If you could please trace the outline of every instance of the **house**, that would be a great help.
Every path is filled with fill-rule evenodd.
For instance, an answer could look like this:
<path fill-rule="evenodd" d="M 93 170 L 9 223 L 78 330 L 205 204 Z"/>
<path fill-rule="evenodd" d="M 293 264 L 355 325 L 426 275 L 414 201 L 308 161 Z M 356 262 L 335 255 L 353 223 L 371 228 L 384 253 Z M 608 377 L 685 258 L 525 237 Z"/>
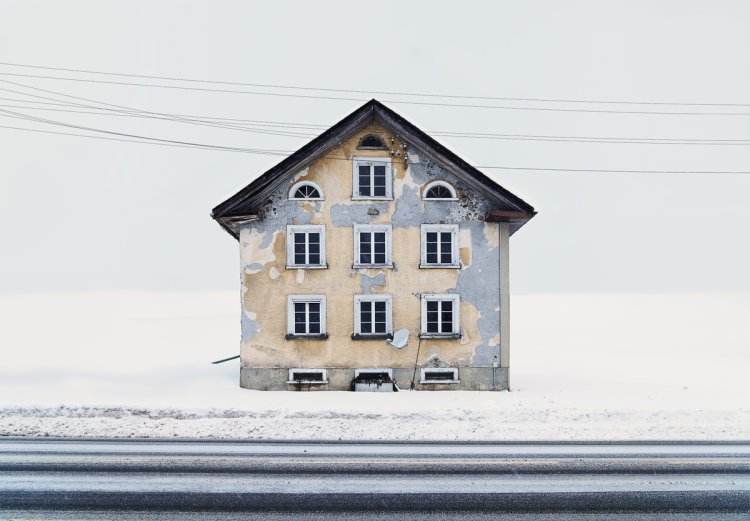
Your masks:
<path fill-rule="evenodd" d="M 260 390 L 303 390 L 395 389 L 440 390 L 501 390 L 509 387 L 509 237 L 536 214 L 534 208 L 486 176 L 386 106 L 372 99 L 212 210 L 212 217 L 239 242 L 241 261 L 241 387 Z"/>

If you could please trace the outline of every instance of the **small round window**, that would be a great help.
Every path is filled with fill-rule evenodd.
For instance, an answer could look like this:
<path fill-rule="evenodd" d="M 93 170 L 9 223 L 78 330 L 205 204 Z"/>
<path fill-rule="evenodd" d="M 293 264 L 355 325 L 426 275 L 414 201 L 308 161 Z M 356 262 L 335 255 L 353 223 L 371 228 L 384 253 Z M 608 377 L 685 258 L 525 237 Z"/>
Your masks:
<path fill-rule="evenodd" d="M 290 190 L 289 198 L 295 200 L 323 200 L 323 193 L 319 186 L 311 182 L 302 182 L 294 184 Z"/>
<path fill-rule="evenodd" d="M 425 188 L 423 198 L 431 200 L 453 200 L 457 199 L 456 191 L 450 184 L 440 181 L 436 181 L 431 183 Z"/>

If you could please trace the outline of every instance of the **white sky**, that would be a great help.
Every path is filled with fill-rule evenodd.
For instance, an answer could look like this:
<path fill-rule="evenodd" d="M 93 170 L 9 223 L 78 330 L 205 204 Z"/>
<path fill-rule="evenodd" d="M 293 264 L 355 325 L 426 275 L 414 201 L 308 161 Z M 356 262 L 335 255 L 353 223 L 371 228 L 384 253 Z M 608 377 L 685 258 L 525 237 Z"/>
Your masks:
<path fill-rule="evenodd" d="M 493 96 L 750 104 L 750 3 L 712 1 L 540 2 L 239 2 L 135 1 L 45 2 L 0 0 L 0 62 L 128 73 L 315 87 Z M 238 289 L 238 247 L 209 217 L 210 208 L 280 160 L 276 157 L 131 144 L 0 129 L 0 292 L 130 289 L 185 290 Z M 750 176 L 571 173 L 485 171 L 541 213 L 512 238 L 512 286 L 515 293 L 597 291 L 750 291 Z M 684 116 L 570 113 L 387 104 L 425 130 L 525 134 L 726 139 L 750 139 L 750 116 Z M 706 146 L 561 143 L 439 138 L 473 164 L 573 168 L 685 170 L 750 170 L 750 146 Z M 3 76 L 2 80 L 152 111 L 331 125 L 358 106 L 359 102 L 184 91 Z M 122 132 L 240 147 L 295 150 L 306 140 L 148 120 L 7 108 L 41 117 Z M 0 117 L 0 125 L 70 132 L 74 130 Z M 0 66 L 0 73 L 64 75 L 56 72 Z M 687 107 L 598 105 L 594 108 L 683 110 Z M 750 106 L 702 108 L 708 110 L 750 112 Z M 518 102 L 519 106 L 579 107 L 583 106 Z M 405 96 L 379 95 L 380 100 L 404 100 Z M 0 97 L 21 99 L 25 96 L 0 91 Z M 0 88 L 35 92 L 0 82 Z"/>

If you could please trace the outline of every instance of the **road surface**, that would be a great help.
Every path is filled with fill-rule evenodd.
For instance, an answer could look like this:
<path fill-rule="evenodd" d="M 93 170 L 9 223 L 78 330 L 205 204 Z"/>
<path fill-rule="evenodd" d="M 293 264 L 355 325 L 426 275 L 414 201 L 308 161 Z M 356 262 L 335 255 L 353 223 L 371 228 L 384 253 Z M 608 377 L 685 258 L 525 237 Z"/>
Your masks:
<path fill-rule="evenodd" d="M 172 519 L 192 519 L 190 512 L 210 512 L 212 519 L 380 519 L 384 514 L 397 512 L 397 519 L 499 519 L 487 515 L 503 513 L 502 519 L 554 519 L 563 512 L 566 519 L 749 519 L 750 510 L 750 443 L 458 443 L 246 442 L 208 441 L 9 439 L 0 439 L 0 519 Z"/>

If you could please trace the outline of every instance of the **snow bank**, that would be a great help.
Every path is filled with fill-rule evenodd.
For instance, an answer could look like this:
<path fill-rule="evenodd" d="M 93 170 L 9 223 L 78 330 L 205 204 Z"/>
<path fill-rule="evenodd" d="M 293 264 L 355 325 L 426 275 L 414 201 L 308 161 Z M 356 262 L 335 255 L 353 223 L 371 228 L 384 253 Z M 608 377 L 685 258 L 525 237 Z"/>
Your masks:
<path fill-rule="evenodd" d="M 750 294 L 677 294 L 661 295 L 611 294 L 514 296 L 513 301 L 511 376 L 512 392 L 287 393 L 257 392 L 239 389 L 237 361 L 214 366 L 208 362 L 236 354 L 239 334 L 239 301 L 233 292 L 201 293 L 124 293 L 0 296 L 0 312 L 5 319 L 0 335 L 0 435 L 337 439 L 750 439 L 750 387 L 746 374 L 750 344 Z"/>

